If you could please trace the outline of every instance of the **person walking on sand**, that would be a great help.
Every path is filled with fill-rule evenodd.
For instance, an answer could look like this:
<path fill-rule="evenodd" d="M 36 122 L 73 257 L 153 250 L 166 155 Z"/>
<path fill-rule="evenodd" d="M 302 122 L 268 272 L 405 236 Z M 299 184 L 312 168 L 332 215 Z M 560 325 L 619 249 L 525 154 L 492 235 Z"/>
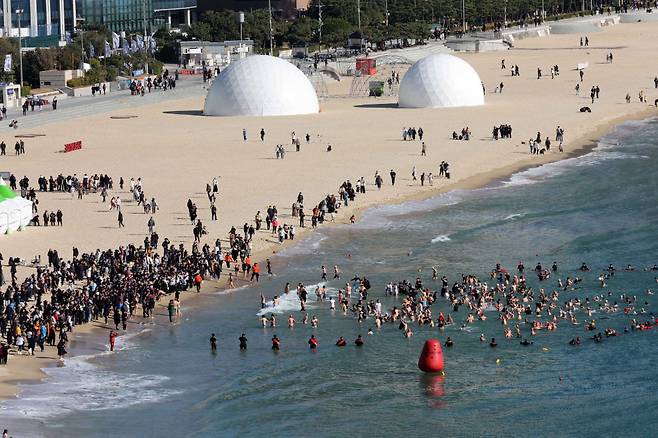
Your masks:
<path fill-rule="evenodd" d="M 242 133 L 243 137 L 243 141 L 247 142 L 247 132 L 245 128 L 243 128 Z"/>
<path fill-rule="evenodd" d="M 264 141 L 265 135 L 265 131 L 263 127 L 260 132 L 260 137 L 262 142 Z"/>
<path fill-rule="evenodd" d="M 117 217 L 118 223 L 119 228 L 125 227 L 123 220 L 123 215 L 120 209 L 118 213 L 118 219 Z"/>
<path fill-rule="evenodd" d="M 421 147 L 421 156 L 426 156 L 426 146 L 425 142 L 422 142 Z"/>

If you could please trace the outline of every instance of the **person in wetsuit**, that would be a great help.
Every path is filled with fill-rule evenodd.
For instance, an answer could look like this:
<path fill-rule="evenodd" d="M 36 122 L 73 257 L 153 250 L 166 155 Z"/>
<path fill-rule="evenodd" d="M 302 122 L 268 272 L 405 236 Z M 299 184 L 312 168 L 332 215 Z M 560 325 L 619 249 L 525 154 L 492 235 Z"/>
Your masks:
<path fill-rule="evenodd" d="M 214 333 L 212 333 L 210 339 L 209 339 L 212 353 L 217 351 L 217 339 Z"/>
<path fill-rule="evenodd" d="M 241 333 L 243 334 L 239 337 L 240 349 L 241 350 L 247 350 L 247 339 L 244 333 Z"/>

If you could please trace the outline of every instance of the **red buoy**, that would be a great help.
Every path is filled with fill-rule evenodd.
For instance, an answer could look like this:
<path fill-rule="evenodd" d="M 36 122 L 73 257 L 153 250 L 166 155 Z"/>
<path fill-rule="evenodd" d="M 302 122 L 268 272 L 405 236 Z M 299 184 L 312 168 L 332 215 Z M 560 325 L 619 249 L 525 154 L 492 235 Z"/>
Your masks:
<path fill-rule="evenodd" d="M 436 339 L 429 339 L 426 340 L 418 362 L 418 366 L 421 371 L 428 373 L 436 373 L 444 371 L 444 361 L 440 341 Z"/>

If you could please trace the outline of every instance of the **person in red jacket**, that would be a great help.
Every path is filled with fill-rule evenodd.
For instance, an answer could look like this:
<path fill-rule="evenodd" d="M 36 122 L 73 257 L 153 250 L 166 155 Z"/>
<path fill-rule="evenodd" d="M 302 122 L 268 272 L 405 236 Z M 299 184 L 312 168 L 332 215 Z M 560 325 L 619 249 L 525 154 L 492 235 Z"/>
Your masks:
<path fill-rule="evenodd" d="M 117 338 L 117 333 L 113 330 L 111 330 L 109 335 L 110 351 L 114 351 L 116 336 Z"/>

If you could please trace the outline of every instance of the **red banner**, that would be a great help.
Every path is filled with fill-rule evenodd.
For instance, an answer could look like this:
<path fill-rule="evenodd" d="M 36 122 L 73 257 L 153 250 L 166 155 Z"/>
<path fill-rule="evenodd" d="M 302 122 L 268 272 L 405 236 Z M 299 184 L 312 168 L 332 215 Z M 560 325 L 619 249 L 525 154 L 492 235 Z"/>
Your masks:
<path fill-rule="evenodd" d="M 82 141 L 77 141 L 71 143 L 65 144 L 65 148 L 64 152 L 69 152 L 82 149 Z"/>

